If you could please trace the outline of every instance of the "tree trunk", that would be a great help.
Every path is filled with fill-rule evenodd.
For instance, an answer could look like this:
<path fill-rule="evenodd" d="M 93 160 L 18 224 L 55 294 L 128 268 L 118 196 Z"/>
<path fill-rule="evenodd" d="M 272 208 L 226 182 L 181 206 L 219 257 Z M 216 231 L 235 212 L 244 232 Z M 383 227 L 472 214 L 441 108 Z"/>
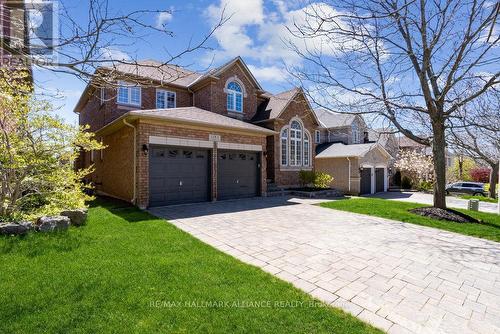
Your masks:
<path fill-rule="evenodd" d="M 459 180 L 457 181 L 462 181 L 463 179 L 463 157 L 461 156 L 459 156 L 458 161 L 458 176 Z"/>
<path fill-rule="evenodd" d="M 492 170 L 491 168 L 489 183 L 490 184 L 489 191 L 489 197 L 494 198 L 496 198 L 496 185 L 498 181 L 499 173 L 499 164 L 498 160 L 495 164 L 491 165 Z"/>
<path fill-rule="evenodd" d="M 432 118 L 433 140 L 432 145 L 434 168 L 435 183 L 434 184 L 434 207 L 444 209 L 446 209 L 446 189 L 445 191 L 446 183 L 446 164 L 445 151 L 446 147 L 444 121 L 439 117 Z"/>

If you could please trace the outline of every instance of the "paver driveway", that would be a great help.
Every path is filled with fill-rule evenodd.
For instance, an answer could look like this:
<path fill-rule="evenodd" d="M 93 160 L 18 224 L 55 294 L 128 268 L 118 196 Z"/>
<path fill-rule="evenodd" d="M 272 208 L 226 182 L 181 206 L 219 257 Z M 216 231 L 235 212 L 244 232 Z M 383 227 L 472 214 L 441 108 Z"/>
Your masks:
<path fill-rule="evenodd" d="M 262 198 L 182 206 L 155 208 L 150 212 L 167 220 L 203 241 L 243 261 L 260 267 L 331 305 L 339 307 L 389 332 L 442 333 L 500 333 L 500 244 L 494 242 L 410 224 L 318 207 L 303 201 L 297 203 L 285 198 Z"/>

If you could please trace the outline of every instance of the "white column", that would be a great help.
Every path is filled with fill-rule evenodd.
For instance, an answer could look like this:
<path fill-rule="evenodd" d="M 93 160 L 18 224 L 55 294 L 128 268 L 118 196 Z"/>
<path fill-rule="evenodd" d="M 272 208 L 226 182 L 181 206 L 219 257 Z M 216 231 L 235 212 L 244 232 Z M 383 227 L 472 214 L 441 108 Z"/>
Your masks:
<path fill-rule="evenodd" d="M 388 188 L 388 167 L 386 167 L 388 166 L 384 167 L 384 192 L 387 192 Z"/>
<path fill-rule="evenodd" d="M 371 194 L 374 194 L 376 191 L 375 185 L 376 187 L 375 180 L 375 167 L 373 166 L 369 168 L 371 168 Z"/>

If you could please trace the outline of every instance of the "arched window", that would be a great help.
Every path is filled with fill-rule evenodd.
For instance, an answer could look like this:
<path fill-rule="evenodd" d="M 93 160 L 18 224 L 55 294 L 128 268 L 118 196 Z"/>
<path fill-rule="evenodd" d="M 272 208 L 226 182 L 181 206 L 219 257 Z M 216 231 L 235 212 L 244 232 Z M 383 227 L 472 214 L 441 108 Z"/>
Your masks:
<path fill-rule="evenodd" d="M 243 95 L 242 88 L 237 82 L 233 81 L 231 81 L 227 86 L 227 108 L 229 111 L 233 111 L 242 112 L 243 108 Z"/>
<path fill-rule="evenodd" d="M 298 121 L 292 121 L 290 128 L 290 166 L 300 166 L 302 162 L 302 127 Z"/>
<path fill-rule="evenodd" d="M 288 161 L 288 153 L 287 155 L 288 149 L 288 128 L 287 130 L 286 128 L 281 131 L 280 141 L 281 139 L 281 165 L 287 165 Z"/>
<path fill-rule="evenodd" d="M 310 143 L 309 136 L 305 131 L 304 133 L 304 143 L 303 141 L 304 147 L 304 161 L 303 165 L 307 167 L 308 166 L 310 165 Z"/>
<path fill-rule="evenodd" d="M 360 134 L 359 130 L 358 125 L 355 121 L 353 124 L 352 122 L 352 139 L 354 144 L 356 144 L 360 142 Z"/>

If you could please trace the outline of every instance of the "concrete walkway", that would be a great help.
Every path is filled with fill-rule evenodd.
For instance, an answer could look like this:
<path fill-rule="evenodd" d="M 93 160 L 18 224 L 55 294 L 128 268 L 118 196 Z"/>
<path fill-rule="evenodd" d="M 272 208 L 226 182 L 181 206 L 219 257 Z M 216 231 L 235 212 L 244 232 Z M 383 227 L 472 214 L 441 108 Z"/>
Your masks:
<path fill-rule="evenodd" d="M 500 333 L 500 244 L 494 242 L 430 228 L 314 206 L 314 201 L 300 201 L 283 198 L 258 198 L 253 199 L 150 209 L 153 214 L 167 219 L 176 226 L 218 249 L 281 278 L 324 302 L 343 309 L 390 333 Z"/>
<path fill-rule="evenodd" d="M 432 205 L 433 201 L 433 195 L 421 192 L 386 192 L 382 193 L 377 193 L 372 195 L 368 195 L 365 197 L 373 197 L 386 199 L 419 203 Z M 451 208 L 455 208 L 466 209 L 468 205 L 468 200 L 467 200 L 452 196 L 447 196 L 446 199 L 447 205 Z M 479 210 L 484 212 L 493 213 L 497 213 L 498 211 L 497 203 L 481 202 L 479 204 Z"/>

